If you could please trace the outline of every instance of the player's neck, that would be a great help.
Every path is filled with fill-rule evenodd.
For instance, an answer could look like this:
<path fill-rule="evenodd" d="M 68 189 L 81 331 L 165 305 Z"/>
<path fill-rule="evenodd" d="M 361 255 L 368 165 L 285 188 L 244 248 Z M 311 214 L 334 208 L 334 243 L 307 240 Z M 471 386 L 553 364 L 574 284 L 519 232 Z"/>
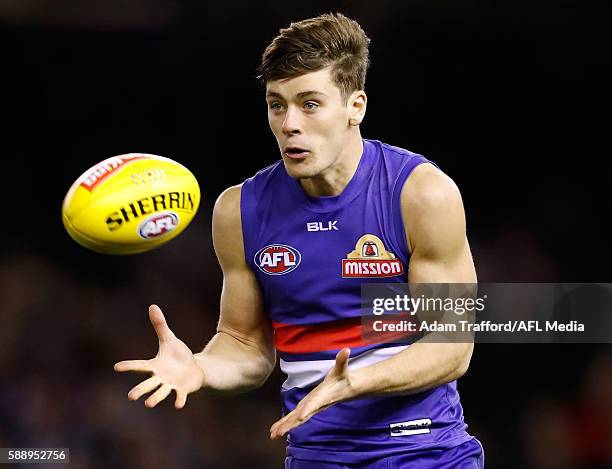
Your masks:
<path fill-rule="evenodd" d="M 323 172 L 314 177 L 300 180 L 300 184 L 307 195 L 312 197 L 331 196 L 335 196 L 340 195 L 355 174 L 363 152 L 363 143 L 358 127 L 356 132 L 352 135 L 337 161 Z"/>

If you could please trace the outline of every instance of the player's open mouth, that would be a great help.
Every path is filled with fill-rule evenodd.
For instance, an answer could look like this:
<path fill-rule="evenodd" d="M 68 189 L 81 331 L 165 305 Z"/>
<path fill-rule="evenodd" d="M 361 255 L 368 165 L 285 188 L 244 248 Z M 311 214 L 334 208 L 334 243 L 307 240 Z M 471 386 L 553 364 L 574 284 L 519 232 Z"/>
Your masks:
<path fill-rule="evenodd" d="M 309 151 L 300 147 L 286 147 L 284 153 L 288 158 L 297 160 L 306 158 L 308 156 L 309 152 Z"/>

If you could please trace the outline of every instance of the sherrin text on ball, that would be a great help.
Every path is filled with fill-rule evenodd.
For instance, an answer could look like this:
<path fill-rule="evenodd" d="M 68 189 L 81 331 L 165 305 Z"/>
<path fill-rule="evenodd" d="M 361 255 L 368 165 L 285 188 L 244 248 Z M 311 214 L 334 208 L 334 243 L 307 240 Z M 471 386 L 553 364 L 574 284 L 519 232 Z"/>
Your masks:
<path fill-rule="evenodd" d="M 62 206 L 62 218 L 64 226 L 72 238 L 85 247 L 104 254 L 132 254 L 148 251 L 169 241 L 181 233 L 194 218 L 200 203 L 200 190 L 196 178 L 185 166 L 168 158 L 151 154 L 131 153 L 109 158 L 95 165 L 80 176 L 69 189 Z"/>

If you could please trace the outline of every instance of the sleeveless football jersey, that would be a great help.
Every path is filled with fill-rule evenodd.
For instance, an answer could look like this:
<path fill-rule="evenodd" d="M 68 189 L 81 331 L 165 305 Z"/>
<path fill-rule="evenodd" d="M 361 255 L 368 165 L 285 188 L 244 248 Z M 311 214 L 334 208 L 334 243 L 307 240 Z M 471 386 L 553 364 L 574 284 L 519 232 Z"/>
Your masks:
<path fill-rule="evenodd" d="M 281 390 L 284 415 L 290 412 L 304 396 L 318 384 L 333 365 L 336 353 L 343 347 L 351 347 L 350 369 L 359 368 L 388 358 L 409 346 L 395 343 L 374 343 L 361 339 L 361 283 L 406 283 L 409 255 L 400 208 L 400 194 L 406 180 L 415 167 L 428 161 L 423 156 L 376 141 L 364 140 L 363 154 L 353 177 L 339 196 L 308 197 L 297 179 L 290 178 L 281 160 L 262 170 L 243 184 L 241 194 L 242 226 L 246 261 L 258 280 L 265 307 L 274 327 L 275 344 L 281 369 L 287 376 Z M 451 448 L 473 438 L 467 433 L 455 381 L 420 393 L 411 395 L 360 398 L 337 404 L 315 415 L 307 422 L 291 431 L 288 437 L 288 456 L 305 459 L 344 462 L 362 462 L 382 455 L 439 448 Z"/>

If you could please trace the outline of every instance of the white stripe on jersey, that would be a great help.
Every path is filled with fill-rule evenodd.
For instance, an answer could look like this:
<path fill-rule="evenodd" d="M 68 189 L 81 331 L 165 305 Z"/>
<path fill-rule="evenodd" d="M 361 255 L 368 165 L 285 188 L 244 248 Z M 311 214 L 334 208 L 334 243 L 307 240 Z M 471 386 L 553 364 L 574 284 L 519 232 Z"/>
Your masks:
<path fill-rule="evenodd" d="M 286 361 L 280 358 L 280 368 L 288 377 L 281 387 L 284 389 L 290 389 L 296 387 L 302 388 L 314 385 L 323 380 L 325 376 L 334 365 L 336 359 L 304 361 Z M 351 369 L 356 369 L 376 363 L 389 358 L 407 348 L 407 345 L 393 347 L 381 348 L 367 351 L 355 357 L 349 359 L 348 367 Z"/>

